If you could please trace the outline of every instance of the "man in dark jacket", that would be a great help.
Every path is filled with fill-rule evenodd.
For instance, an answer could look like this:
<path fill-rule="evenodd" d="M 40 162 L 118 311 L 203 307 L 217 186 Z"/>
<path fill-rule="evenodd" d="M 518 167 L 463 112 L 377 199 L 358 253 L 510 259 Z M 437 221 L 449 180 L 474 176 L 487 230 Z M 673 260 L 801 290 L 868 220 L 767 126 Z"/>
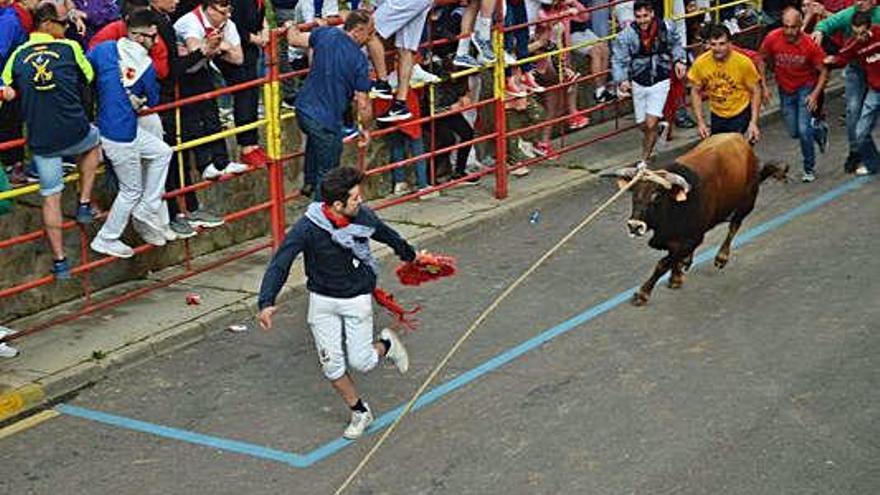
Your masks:
<path fill-rule="evenodd" d="M 371 371 L 383 357 L 391 360 L 402 374 L 408 370 L 408 353 L 393 331 L 386 328 L 381 331 L 378 340 L 373 341 L 372 294 L 376 287 L 378 266 L 369 248 L 370 239 L 386 244 L 404 261 L 413 261 L 416 256 L 415 249 L 364 205 L 360 187 L 364 173 L 352 167 L 339 167 L 327 172 L 321 184 L 323 202 L 311 203 L 303 217 L 289 230 L 283 243 L 274 256 L 263 278 L 258 301 L 260 325 L 266 329 L 271 328 L 276 298 L 287 280 L 292 263 L 299 254 L 303 253 L 309 300 L 307 320 L 315 342 L 324 374 L 351 410 L 351 421 L 343 434 L 347 439 L 359 438 L 374 419 L 370 407 L 359 397 L 346 366 L 346 352 L 349 366 L 361 372 Z M 344 337 L 347 352 L 342 351 Z"/>

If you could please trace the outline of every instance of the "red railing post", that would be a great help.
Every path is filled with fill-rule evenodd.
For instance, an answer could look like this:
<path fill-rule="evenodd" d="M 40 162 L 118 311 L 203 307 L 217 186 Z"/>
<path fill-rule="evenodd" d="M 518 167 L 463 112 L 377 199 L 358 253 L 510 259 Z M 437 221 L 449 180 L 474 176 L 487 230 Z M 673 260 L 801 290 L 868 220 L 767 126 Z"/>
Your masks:
<path fill-rule="evenodd" d="M 505 68 L 504 45 L 504 29 L 502 5 L 499 1 L 496 16 L 500 19 L 496 23 L 492 35 L 494 39 L 494 51 L 496 59 L 493 73 L 495 105 L 495 130 L 497 134 L 495 144 L 495 198 L 504 200 L 508 194 L 507 151 L 507 138 L 505 100 Z"/>

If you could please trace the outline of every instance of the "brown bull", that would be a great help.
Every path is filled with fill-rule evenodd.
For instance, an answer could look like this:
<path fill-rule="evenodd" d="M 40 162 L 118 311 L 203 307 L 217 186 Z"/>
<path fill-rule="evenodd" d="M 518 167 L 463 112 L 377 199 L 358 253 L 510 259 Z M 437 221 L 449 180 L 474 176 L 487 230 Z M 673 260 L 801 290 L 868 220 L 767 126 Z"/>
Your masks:
<path fill-rule="evenodd" d="M 731 243 L 743 220 L 753 209 L 761 182 L 770 177 L 784 181 L 788 167 L 775 163 L 766 163 L 761 167 L 749 143 L 739 134 L 728 133 L 711 136 L 672 163 L 657 170 L 645 171 L 641 180 L 632 187 L 632 212 L 627 224 L 630 235 L 640 237 L 652 229 L 654 235 L 648 243 L 652 248 L 668 251 L 667 255 L 659 261 L 652 275 L 632 297 L 633 305 L 645 305 L 656 283 L 668 270 L 672 271 L 669 283 L 670 288 L 681 288 L 685 271 L 690 268 L 694 251 L 702 242 L 706 233 L 720 223 L 729 222 L 729 231 L 715 258 L 715 266 L 720 269 L 728 263 Z M 623 168 L 605 176 L 618 177 L 618 184 L 622 187 L 638 173 L 638 168 Z"/>

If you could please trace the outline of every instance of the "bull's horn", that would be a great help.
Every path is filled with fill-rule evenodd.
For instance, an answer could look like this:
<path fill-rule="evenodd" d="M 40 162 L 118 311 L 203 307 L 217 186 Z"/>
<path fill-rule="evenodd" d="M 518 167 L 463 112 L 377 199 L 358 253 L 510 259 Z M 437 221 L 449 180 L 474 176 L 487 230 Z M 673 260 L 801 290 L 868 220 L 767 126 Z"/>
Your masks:
<path fill-rule="evenodd" d="M 665 189 L 671 189 L 672 184 L 656 171 L 648 171 L 645 175 L 645 179 L 654 182 L 658 184 Z"/>
<path fill-rule="evenodd" d="M 613 177 L 622 178 L 630 180 L 637 174 L 638 170 L 634 167 L 624 167 L 618 169 L 601 173 L 599 177 Z"/>
<path fill-rule="evenodd" d="M 664 178 L 668 181 L 673 185 L 680 187 L 684 192 L 689 192 L 690 188 L 689 184 L 685 178 L 678 174 L 667 171 L 662 171 Z"/>

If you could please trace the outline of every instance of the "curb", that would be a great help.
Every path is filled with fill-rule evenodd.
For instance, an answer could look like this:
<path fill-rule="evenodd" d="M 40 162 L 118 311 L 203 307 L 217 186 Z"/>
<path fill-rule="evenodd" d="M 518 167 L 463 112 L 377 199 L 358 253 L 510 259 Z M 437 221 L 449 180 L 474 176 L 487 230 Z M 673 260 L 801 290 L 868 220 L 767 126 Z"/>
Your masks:
<path fill-rule="evenodd" d="M 248 296 L 199 317 L 109 351 L 104 359 L 90 359 L 0 395 L 0 427 L 19 421 L 109 377 L 113 372 L 140 364 L 151 359 L 195 344 L 207 337 L 223 331 L 229 324 L 251 318 L 258 312 L 255 297 Z M 552 196 L 571 192 L 598 178 L 600 172 L 619 167 L 621 162 L 607 159 L 585 169 L 582 174 L 560 185 L 513 198 L 509 197 L 496 206 L 446 226 L 438 226 L 408 238 L 414 244 L 424 244 L 472 230 L 475 225 L 497 220 L 525 209 Z M 657 153 L 657 161 L 665 160 L 698 142 L 699 138 L 689 130 L 681 133 L 681 139 L 668 145 Z M 278 305 L 305 291 L 305 280 L 300 280 L 294 285 L 286 285 L 277 298 Z M 840 95 L 844 91 L 843 84 L 836 81 L 825 90 L 828 97 Z M 760 116 L 762 122 L 777 118 L 780 111 L 778 103 Z M 377 260 L 384 261 L 393 255 L 390 249 L 384 246 L 376 251 Z"/>

